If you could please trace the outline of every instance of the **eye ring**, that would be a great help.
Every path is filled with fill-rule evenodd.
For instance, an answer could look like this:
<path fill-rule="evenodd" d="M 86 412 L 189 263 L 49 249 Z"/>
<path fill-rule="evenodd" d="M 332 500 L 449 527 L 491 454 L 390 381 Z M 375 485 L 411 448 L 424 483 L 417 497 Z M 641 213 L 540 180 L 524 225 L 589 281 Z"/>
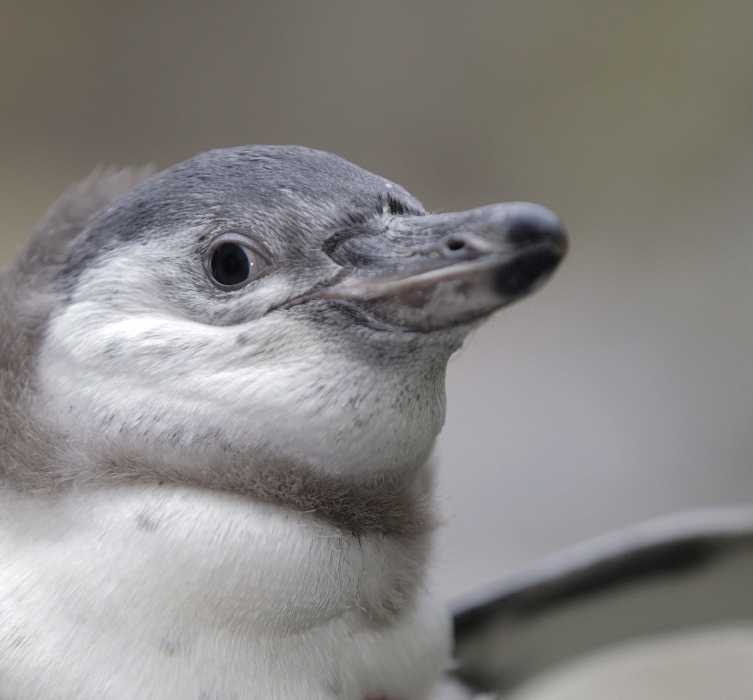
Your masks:
<path fill-rule="evenodd" d="M 225 233 L 215 239 L 207 250 L 204 256 L 204 266 L 206 274 L 215 286 L 224 291 L 231 291 L 241 288 L 257 277 L 268 266 L 268 262 L 249 238 L 240 234 L 232 233 Z"/>

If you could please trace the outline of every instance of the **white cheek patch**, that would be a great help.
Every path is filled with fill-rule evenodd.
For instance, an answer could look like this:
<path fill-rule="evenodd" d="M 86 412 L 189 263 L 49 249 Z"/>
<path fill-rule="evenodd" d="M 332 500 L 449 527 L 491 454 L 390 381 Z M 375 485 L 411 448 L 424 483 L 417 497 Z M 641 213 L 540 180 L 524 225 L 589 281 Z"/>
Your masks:
<path fill-rule="evenodd" d="M 210 439 L 242 449 L 265 448 L 274 453 L 336 471 L 413 463 L 427 454 L 443 420 L 443 398 L 434 386 L 395 371 L 379 373 L 359 358 L 344 353 L 319 327 L 283 311 L 236 325 L 210 325 L 175 312 L 175 302 L 165 299 L 161 289 L 133 267 L 145 261 L 123 255 L 87 272 L 76 289 L 70 304 L 50 321 L 37 363 L 42 402 L 59 427 L 67 432 L 110 437 L 124 434 L 150 442 L 176 441 L 197 450 Z M 211 306 L 213 300 L 194 295 L 192 303 Z M 402 412 L 398 409 L 405 396 L 416 397 Z"/>

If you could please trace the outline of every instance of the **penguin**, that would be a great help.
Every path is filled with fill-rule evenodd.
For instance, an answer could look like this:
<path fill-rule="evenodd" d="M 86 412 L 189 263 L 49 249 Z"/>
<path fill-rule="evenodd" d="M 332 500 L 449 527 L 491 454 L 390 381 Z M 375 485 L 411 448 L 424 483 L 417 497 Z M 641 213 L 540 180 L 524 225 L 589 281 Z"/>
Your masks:
<path fill-rule="evenodd" d="M 451 617 L 430 576 L 431 543 L 438 521 L 433 495 L 432 446 L 445 418 L 445 365 L 469 333 L 495 311 L 533 292 L 548 279 L 567 251 L 567 237 L 560 219 L 543 207 L 526 203 L 495 204 L 459 213 L 430 213 L 403 188 L 331 154 L 301 147 L 253 146 L 210 151 L 145 179 L 142 171 L 98 171 L 57 201 L 0 280 L 0 697 L 50 700 L 299 698 L 329 700 L 418 700 L 435 696 L 451 660 Z"/>

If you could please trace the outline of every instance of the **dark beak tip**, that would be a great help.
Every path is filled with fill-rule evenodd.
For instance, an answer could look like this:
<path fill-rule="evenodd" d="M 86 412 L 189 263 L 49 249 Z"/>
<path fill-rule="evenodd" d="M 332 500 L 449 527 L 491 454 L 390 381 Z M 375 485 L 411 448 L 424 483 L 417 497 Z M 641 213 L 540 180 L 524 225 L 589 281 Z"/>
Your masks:
<path fill-rule="evenodd" d="M 496 292 L 503 297 L 512 300 L 521 298 L 539 288 L 553 273 L 568 251 L 569 243 L 567 232 L 561 220 L 551 211 L 538 205 L 523 203 L 515 204 L 514 214 L 508 219 L 508 226 L 505 236 L 508 243 L 513 245 L 516 250 L 508 260 L 496 270 L 494 284 Z"/>
<path fill-rule="evenodd" d="M 506 219 L 504 236 L 508 243 L 515 245 L 524 246 L 548 241 L 560 249 L 562 256 L 566 253 L 568 245 L 568 238 L 566 230 L 560 218 L 550 210 L 535 204 L 521 202 L 508 205 L 511 211 Z"/>
<path fill-rule="evenodd" d="M 563 253 L 554 246 L 540 246 L 534 246 L 518 255 L 497 269 L 494 276 L 494 286 L 497 294 L 506 299 L 513 300 L 521 298 L 538 289 L 553 273 L 561 261 Z"/>

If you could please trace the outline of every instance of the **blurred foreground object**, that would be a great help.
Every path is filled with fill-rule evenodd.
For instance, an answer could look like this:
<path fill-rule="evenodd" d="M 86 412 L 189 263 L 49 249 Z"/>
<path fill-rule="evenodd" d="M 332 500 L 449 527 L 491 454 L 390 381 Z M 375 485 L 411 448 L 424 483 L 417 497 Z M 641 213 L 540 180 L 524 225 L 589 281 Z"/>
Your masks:
<path fill-rule="evenodd" d="M 753 626 L 753 506 L 693 511 L 650 521 L 587 542 L 547 558 L 515 574 L 492 590 L 458 604 L 455 613 L 457 676 L 479 690 L 507 693 L 545 672 L 599 650 L 628 641 L 721 626 Z"/>

